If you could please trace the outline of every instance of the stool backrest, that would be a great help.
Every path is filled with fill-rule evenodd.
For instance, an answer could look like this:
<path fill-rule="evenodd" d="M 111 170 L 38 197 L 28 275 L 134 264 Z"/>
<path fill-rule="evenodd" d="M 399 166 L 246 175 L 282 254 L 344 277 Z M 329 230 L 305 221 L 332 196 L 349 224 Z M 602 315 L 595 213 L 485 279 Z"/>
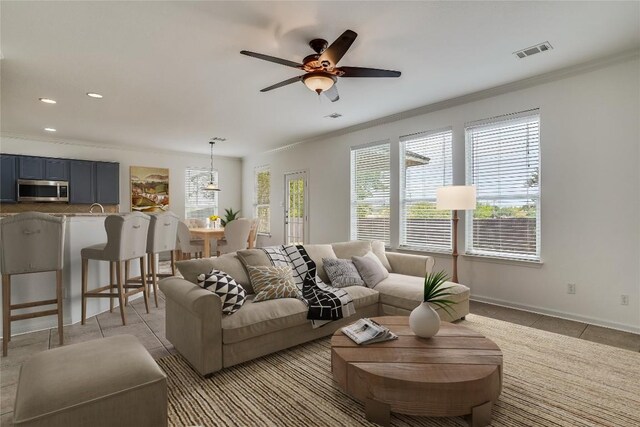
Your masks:
<path fill-rule="evenodd" d="M 118 260 L 122 261 L 142 257 L 146 254 L 147 238 L 150 220 L 150 216 L 139 212 L 134 212 L 124 215 L 109 215 L 105 220 L 105 228 L 107 235 L 107 243 L 104 250 L 107 259 Z"/>
<path fill-rule="evenodd" d="M 2 274 L 14 274 L 29 273 L 58 270 L 63 270 L 63 260 L 66 217 L 58 217 L 36 212 L 27 212 L 0 220 L 1 260 Z"/>
<path fill-rule="evenodd" d="M 186 253 L 190 252 L 191 240 L 191 236 L 188 225 L 183 222 L 179 221 L 177 228 L 177 240 L 176 244 L 178 249 Z"/>
<path fill-rule="evenodd" d="M 171 212 L 163 212 L 157 214 L 151 215 L 147 241 L 147 253 L 156 253 L 175 250 L 177 243 L 177 230 L 180 220 L 178 216 Z"/>
<path fill-rule="evenodd" d="M 248 245 L 248 239 L 251 227 L 251 221 L 245 218 L 240 218 L 227 223 L 224 230 L 227 243 L 224 247 L 225 253 L 236 252 L 236 251 L 246 249 Z"/>

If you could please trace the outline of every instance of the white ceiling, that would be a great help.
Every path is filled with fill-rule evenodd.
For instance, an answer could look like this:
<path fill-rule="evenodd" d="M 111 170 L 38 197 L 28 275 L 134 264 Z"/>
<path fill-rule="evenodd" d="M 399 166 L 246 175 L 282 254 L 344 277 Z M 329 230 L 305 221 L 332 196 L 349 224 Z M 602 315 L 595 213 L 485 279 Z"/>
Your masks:
<path fill-rule="evenodd" d="M 1 2 L 1 131 L 36 137 L 51 137 L 43 127 L 57 127 L 56 138 L 111 144 L 207 153 L 209 136 L 225 136 L 228 141 L 216 146 L 217 154 L 239 156 L 296 142 L 370 120 L 627 50 L 640 46 L 640 3 L 634 2 L 281 2 Z M 334 104 L 317 96 L 299 83 L 262 94 L 260 89 L 298 74 L 297 70 L 240 55 L 238 51 L 245 49 L 298 61 L 312 52 L 306 42 L 319 37 L 332 41 L 348 28 L 360 35 L 340 64 L 401 70 L 400 79 L 343 79 L 337 84 L 342 99 Z M 552 51 L 518 61 L 511 52 L 548 40 L 555 47 Z M 105 95 L 103 100 L 92 100 L 84 94 L 90 90 Z M 38 102 L 39 96 L 58 100 L 55 106 Z M 322 118 L 335 111 L 344 115 L 338 119 Z"/>

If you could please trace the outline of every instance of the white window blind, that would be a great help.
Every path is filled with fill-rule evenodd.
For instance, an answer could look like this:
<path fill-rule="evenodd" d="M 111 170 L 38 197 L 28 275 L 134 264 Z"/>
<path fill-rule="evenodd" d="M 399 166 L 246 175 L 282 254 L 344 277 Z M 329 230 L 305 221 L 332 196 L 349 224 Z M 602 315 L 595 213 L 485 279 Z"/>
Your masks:
<path fill-rule="evenodd" d="M 452 247 L 451 232 L 451 211 L 436 210 L 436 188 L 452 184 L 452 131 L 449 129 L 400 137 L 401 186 L 400 191 L 400 247 L 434 251 L 450 251 Z"/>
<path fill-rule="evenodd" d="M 210 181 L 210 171 L 201 169 L 196 169 L 188 168 L 185 172 L 185 219 L 204 219 L 212 215 L 218 215 L 218 191 L 201 190 Z M 213 176 L 214 183 L 218 184 L 218 174 L 215 170 Z"/>
<path fill-rule="evenodd" d="M 353 147 L 351 153 L 351 240 L 379 240 L 390 246 L 390 145 L 387 141 L 362 147 Z"/>
<path fill-rule="evenodd" d="M 266 234 L 270 233 L 270 192 L 271 188 L 270 169 L 266 167 L 262 167 L 260 168 L 256 168 L 255 173 L 255 216 L 258 220 L 258 233 L 262 233 Z"/>
<path fill-rule="evenodd" d="M 467 183 L 475 185 L 477 192 L 477 205 L 475 211 L 467 211 L 466 251 L 471 254 L 536 261 L 540 259 L 540 135 L 538 109 L 481 123 L 466 126 L 467 160 Z"/>

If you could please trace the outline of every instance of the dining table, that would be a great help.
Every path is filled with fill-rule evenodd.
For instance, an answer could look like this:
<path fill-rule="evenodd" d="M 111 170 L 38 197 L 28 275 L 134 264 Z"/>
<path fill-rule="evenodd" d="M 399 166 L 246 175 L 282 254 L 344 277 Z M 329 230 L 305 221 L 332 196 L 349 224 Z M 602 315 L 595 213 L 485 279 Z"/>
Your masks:
<path fill-rule="evenodd" d="M 190 228 L 189 230 L 192 236 L 196 238 L 202 238 L 204 246 L 203 249 L 203 257 L 207 258 L 211 257 L 211 248 L 210 244 L 211 240 L 219 241 L 225 239 L 224 227 L 210 228 L 197 227 L 195 228 Z M 254 247 L 255 237 L 250 234 L 248 241 L 248 248 L 250 249 Z"/>
<path fill-rule="evenodd" d="M 217 240 L 215 241 L 223 240 L 225 236 L 224 229 L 223 227 L 217 228 L 203 228 L 200 227 L 196 228 L 190 228 L 189 230 L 192 236 L 196 238 L 202 238 L 204 243 L 203 252 L 203 257 L 207 258 L 211 257 L 211 248 L 210 244 L 211 240 Z"/>

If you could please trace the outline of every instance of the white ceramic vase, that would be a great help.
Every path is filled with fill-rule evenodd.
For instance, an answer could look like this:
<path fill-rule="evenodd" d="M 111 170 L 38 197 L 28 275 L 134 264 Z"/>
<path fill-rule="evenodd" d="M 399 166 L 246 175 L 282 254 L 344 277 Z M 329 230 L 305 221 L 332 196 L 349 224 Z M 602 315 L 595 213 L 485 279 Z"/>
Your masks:
<path fill-rule="evenodd" d="M 429 338 L 435 335 L 438 331 L 440 327 L 440 318 L 437 312 L 433 309 L 429 303 L 423 302 L 410 313 L 409 320 L 410 328 L 418 337 Z"/>

